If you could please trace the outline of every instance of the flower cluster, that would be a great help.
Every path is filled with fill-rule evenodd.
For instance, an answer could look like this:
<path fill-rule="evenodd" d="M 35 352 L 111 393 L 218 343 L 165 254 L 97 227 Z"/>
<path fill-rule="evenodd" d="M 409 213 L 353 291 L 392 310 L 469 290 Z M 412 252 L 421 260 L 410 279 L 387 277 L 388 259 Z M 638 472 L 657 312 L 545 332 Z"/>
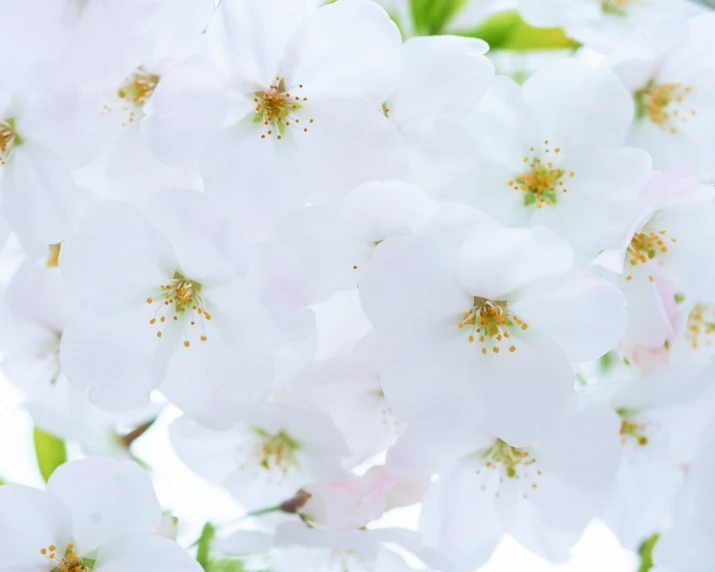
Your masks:
<path fill-rule="evenodd" d="M 5 56 L 0 67 L 0 202 L 3 280 L 0 335 L 3 373 L 27 395 L 27 407 L 39 430 L 81 445 L 83 458 L 56 468 L 44 492 L 14 484 L 0 487 L 0 571 L 109 572 L 118 570 L 404 571 L 472 572 L 487 561 L 505 533 L 539 556 L 559 564 L 593 518 L 603 519 L 627 549 L 649 546 L 660 572 L 712 570 L 715 397 L 715 106 L 714 13 L 686 0 L 520 0 L 516 25 L 568 48 L 526 73 L 501 73 L 511 40 L 498 37 L 488 2 L 376 2 L 369 0 L 6 0 L 0 7 Z M 194 473 L 231 493 L 249 512 L 246 517 L 200 538 L 197 560 L 160 531 L 161 509 L 146 472 L 132 461 L 131 444 L 169 411 L 180 412 L 168 428 L 173 450 Z M 386 528 L 382 516 L 393 509 L 420 503 L 418 530 Z"/>

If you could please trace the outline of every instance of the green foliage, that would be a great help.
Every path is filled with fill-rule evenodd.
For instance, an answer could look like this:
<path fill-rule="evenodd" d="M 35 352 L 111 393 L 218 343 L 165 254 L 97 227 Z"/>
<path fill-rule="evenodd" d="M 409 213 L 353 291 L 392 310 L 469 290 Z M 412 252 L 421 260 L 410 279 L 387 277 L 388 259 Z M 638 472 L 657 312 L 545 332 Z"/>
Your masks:
<path fill-rule="evenodd" d="M 56 468 L 67 461 L 67 452 L 65 442 L 61 439 L 51 434 L 44 431 L 38 427 L 35 427 L 33 437 L 37 462 L 42 476 L 46 483 Z"/>
<path fill-rule="evenodd" d="M 476 29 L 458 32 L 460 35 L 482 39 L 487 42 L 492 50 L 498 49 L 518 51 L 555 49 L 573 49 L 578 47 L 578 43 L 571 39 L 559 28 L 537 28 L 526 23 L 516 11 L 499 12 L 486 19 Z"/>
<path fill-rule="evenodd" d="M 211 545 L 216 533 L 215 527 L 208 521 L 204 526 L 201 534 L 199 538 L 195 543 L 197 547 L 196 559 L 201 566 L 207 571 L 209 570 L 211 549 Z"/>
<path fill-rule="evenodd" d="M 417 35 L 434 35 L 442 33 L 447 25 L 465 5 L 468 0 L 410 0 L 410 7 L 415 31 Z"/>
<path fill-rule="evenodd" d="M 641 545 L 638 551 L 641 559 L 641 563 L 638 572 L 648 572 L 654 567 L 653 556 L 653 551 L 660 537 L 660 533 L 656 533 L 644 541 Z"/>
<path fill-rule="evenodd" d="M 206 568 L 207 572 L 248 572 L 241 560 L 231 560 L 227 559 L 225 560 L 212 560 Z"/>

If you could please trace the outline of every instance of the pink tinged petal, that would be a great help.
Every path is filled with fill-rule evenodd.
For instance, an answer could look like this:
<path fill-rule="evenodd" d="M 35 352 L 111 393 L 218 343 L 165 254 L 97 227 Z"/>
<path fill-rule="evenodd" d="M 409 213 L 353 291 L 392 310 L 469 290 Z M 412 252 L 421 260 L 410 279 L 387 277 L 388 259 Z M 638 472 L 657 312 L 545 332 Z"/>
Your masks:
<path fill-rule="evenodd" d="M 439 116 L 452 117 L 459 121 L 473 108 L 488 88 L 494 76 L 494 66 L 485 55 L 489 45 L 480 40 L 455 36 L 431 36 L 411 38 L 403 46 L 403 66 L 395 93 L 388 98 L 389 117 L 401 126 L 410 121 Z"/>
<path fill-rule="evenodd" d="M 434 237 L 394 237 L 375 247 L 372 261 L 360 284 L 360 296 L 364 311 L 376 328 L 397 339 L 414 336 L 433 328 L 451 324 L 455 327 L 472 303 L 472 297 L 462 289 L 455 279 L 457 261 L 454 248 L 447 242 Z"/>
<path fill-rule="evenodd" d="M 161 292 L 160 287 L 173 277 L 176 265 L 173 249 L 163 234 L 149 224 L 140 212 L 134 207 L 114 201 L 107 201 L 96 206 L 82 218 L 75 233 L 63 243 L 60 259 L 60 269 L 79 302 L 94 312 L 101 314 L 117 314 L 146 303 L 147 297 Z"/>
<path fill-rule="evenodd" d="M 9 164 L 4 167 L 5 173 L 2 183 L 3 194 L 1 207 L 2 213 L 12 225 L 28 253 L 35 258 L 46 254 L 47 245 L 58 243 L 65 239 L 71 228 L 75 214 L 76 189 L 70 172 L 65 163 L 53 151 L 42 145 L 31 142 L 26 142 L 14 151 Z"/>
<path fill-rule="evenodd" d="M 128 534 L 112 540 L 100 547 L 96 557 L 95 571 L 100 572 L 124 572 L 129 569 L 135 572 L 155 572 L 159 570 L 170 570 L 174 572 L 201 572 L 203 569 L 189 553 L 177 544 L 163 537 L 147 534 Z"/>
<path fill-rule="evenodd" d="M 228 105 L 221 84 L 202 59 L 196 58 L 180 65 L 170 66 L 162 74 L 161 80 L 151 98 L 143 110 L 148 114 L 141 122 L 141 129 L 149 147 L 160 161 L 170 164 L 187 162 L 195 163 L 199 155 L 209 140 L 223 125 L 228 109 Z"/>
<path fill-rule="evenodd" d="M 511 306 L 518 315 L 537 331 L 550 337 L 565 351 L 571 361 L 585 361 L 597 359 L 615 347 L 625 331 L 628 319 L 625 298 L 617 287 L 587 271 L 575 271 L 558 277 L 548 278 L 533 284 L 522 291 L 519 298 Z"/>
<path fill-rule="evenodd" d="M 575 400 L 573 374 L 567 357 L 559 346 L 547 337 L 536 332 L 527 331 L 516 337 L 511 337 L 515 352 L 503 351 L 497 354 L 490 352 L 485 355 L 479 354 L 474 363 L 473 374 L 473 390 L 483 404 L 485 425 L 491 433 L 516 447 L 526 446 L 558 424 L 573 411 Z M 479 348 L 470 347 L 476 354 Z"/>
<path fill-rule="evenodd" d="M 49 572 L 54 565 L 39 551 L 52 545 L 63 548 L 72 541 L 72 519 L 66 507 L 53 496 L 43 491 L 29 487 L 10 484 L 0 487 L 0 554 L 2 554 L 2 565 L 10 567 L 15 566 L 19 568 L 18 572 Z"/>
<path fill-rule="evenodd" d="M 60 347 L 60 361 L 63 372 L 74 387 L 89 387 L 91 401 L 101 408 L 113 411 L 126 411 L 148 404 L 152 390 L 159 384 L 151 375 L 152 353 L 156 343 L 155 331 L 146 318 L 143 309 L 116 317 L 100 317 L 83 312 L 67 324 L 64 330 Z"/>
<path fill-rule="evenodd" d="M 308 493 L 310 497 L 303 507 L 299 509 L 301 516 L 308 519 L 314 527 L 320 530 L 343 530 L 358 529 L 381 517 L 385 509 L 384 486 L 375 485 L 367 480 L 354 479 L 346 481 L 304 486 L 302 490 Z"/>
<path fill-rule="evenodd" d="M 626 297 L 628 313 L 628 326 L 624 335 L 624 341 L 650 347 L 662 347 L 665 341 L 671 338 L 674 334 L 673 327 L 669 319 L 665 303 L 654 283 L 655 279 L 651 282 L 649 269 L 652 273 L 654 269 L 645 268 L 644 270 L 636 269 L 631 270 L 628 264 L 626 270 L 632 278 L 628 280 L 621 280 L 619 284 L 621 290 Z"/>
<path fill-rule="evenodd" d="M 132 461 L 117 461 L 106 459 L 86 459 L 62 465 L 54 472 L 47 485 L 48 492 L 63 502 L 72 515 L 73 527 L 73 539 L 80 554 L 90 552 L 122 535 L 133 533 L 153 534 L 161 522 L 161 509 L 150 478 L 144 470 Z"/>
<path fill-rule="evenodd" d="M 459 253 L 457 276 L 460 282 L 471 294 L 495 301 L 512 299 L 515 291 L 528 285 L 538 279 L 568 271 L 573 265 L 573 250 L 567 242 L 545 226 L 530 229 L 493 229 L 476 235 L 464 243 Z"/>
<path fill-rule="evenodd" d="M 375 3 L 362 0 L 330 4 L 308 14 L 298 27 L 286 47 L 286 55 L 279 65 L 280 74 L 284 74 L 290 85 L 304 84 L 307 96 L 333 96 L 366 97 L 379 106 L 384 100 L 394 77 L 398 74 L 401 61 L 401 39 L 399 30 L 382 7 Z"/>
<path fill-rule="evenodd" d="M 570 59 L 558 61 L 537 71 L 523 86 L 524 96 L 542 122 L 549 138 L 566 149 L 596 145 L 619 145 L 624 142 L 634 114 L 634 105 L 630 93 L 610 70 L 604 67 L 595 68 L 579 61 Z"/>
<path fill-rule="evenodd" d="M 240 408 L 257 404 L 267 399 L 270 392 L 272 367 L 270 354 L 267 348 L 259 344 L 253 343 L 230 345 L 223 341 L 218 335 L 205 341 L 192 343 L 190 347 L 179 347 L 174 353 L 169 363 L 165 380 L 161 386 L 161 390 L 168 400 L 209 428 L 228 429 L 235 419 L 236 411 Z"/>

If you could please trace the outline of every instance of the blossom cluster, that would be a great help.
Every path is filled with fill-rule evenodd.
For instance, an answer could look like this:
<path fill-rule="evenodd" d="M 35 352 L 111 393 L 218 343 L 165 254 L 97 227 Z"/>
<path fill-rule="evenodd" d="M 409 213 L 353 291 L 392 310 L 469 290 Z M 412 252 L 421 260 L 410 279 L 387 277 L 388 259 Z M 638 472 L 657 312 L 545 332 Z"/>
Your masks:
<path fill-rule="evenodd" d="M 505 73 L 476 26 L 493 3 L 281 0 L 8 0 L 0 4 L 5 56 L 0 63 L 0 228 L 4 274 L 0 329 L 1 370 L 26 396 L 26 407 L 39 430 L 81 445 L 83 458 L 58 466 L 43 491 L 12 483 L 0 487 L 0 571 L 75 572 L 238 570 L 352 572 L 438 571 L 472 572 L 485 563 L 506 534 L 541 557 L 560 564 L 593 518 L 602 519 L 629 550 L 660 534 L 652 556 L 659 572 L 702 572 L 713 570 L 715 439 L 715 188 L 715 13 L 687 0 L 519 0 L 522 26 L 559 31 L 570 47 L 517 81 Z M 181 412 L 168 429 L 174 451 L 193 472 L 234 495 L 248 513 L 228 527 L 210 525 L 196 556 L 175 542 L 177 525 L 162 510 L 146 469 L 132 460 L 131 445 L 170 407 Z M 420 518 L 413 528 L 385 527 L 383 514 L 419 503 Z"/>

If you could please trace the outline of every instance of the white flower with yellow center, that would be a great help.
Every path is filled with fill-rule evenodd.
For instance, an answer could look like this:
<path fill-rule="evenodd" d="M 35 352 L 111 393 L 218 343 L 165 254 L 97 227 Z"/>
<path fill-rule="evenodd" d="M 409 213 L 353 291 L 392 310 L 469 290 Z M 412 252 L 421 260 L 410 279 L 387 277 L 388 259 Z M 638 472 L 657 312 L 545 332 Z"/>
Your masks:
<path fill-rule="evenodd" d="M 555 562 L 565 561 L 568 557 L 568 549 L 578 538 L 606 495 L 613 481 L 618 461 L 618 417 L 608 407 L 598 404 L 586 408 L 561 421 L 537 439 L 519 448 L 480 429 L 478 423 L 464 424 L 458 432 L 425 431 L 411 425 L 388 454 L 387 467 L 397 472 L 429 475 L 437 473 L 438 479 L 431 486 L 424 501 L 420 524 L 426 543 L 454 562 L 457 570 L 474 570 L 486 561 L 504 534 L 509 534 L 524 546 L 541 556 Z"/>
<path fill-rule="evenodd" d="M 650 153 L 657 168 L 689 167 L 704 181 L 711 182 L 715 180 L 715 170 L 711 158 L 715 150 L 715 144 L 711 135 L 715 125 L 715 89 L 710 78 L 715 69 L 715 64 L 699 56 L 711 50 L 715 43 L 711 33 L 715 18 L 714 14 L 704 14 L 688 20 L 665 20 L 654 25 L 631 46 L 610 57 L 610 66 L 632 93 L 636 109 L 635 117 L 628 139 L 629 144 L 643 148 Z"/>
<path fill-rule="evenodd" d="M 73 295 L 84 308 L 67 323 L 62 338 L 60 357 L 64 373 L 74 385 L 90 387 L 90 398 L 99 406 L 116 412 L 144 405 L 151 391 L 159 386 L 168 399 L 213 427 L 227 427 L 234 408 L 243 403 L 261 401 L 270 392 L 271 360 L 264 342 L 270 318 L 245 276 L 240 250 L 233 247 L 231 230 L 202 194 L 190 191 L 167 191 L 155 194 L 147 204 L 146 215 L 134 207 L 111 200 L 97 205 L 81 220 L 76 232 L 61 245 L 60 269 Z"/>
<path fill-rule="evenodd" d="M 609 404 L 620 420 L 619 434 L 621 445 L 620 462 L 616 479 L 603 515 L 610 528 L 619 538 L 625 547 L 635 549 L 644 538 L 667 527 L 678 503 L 678 495 L 686 474 L 684 468 L 696 457 L 704 429 L 712 419 L 713 396 L 710 388 L 713 371 L 711 366 L 697 366 L 683 364 L 673 367 L 663 367 L 648 375 L 635 379 L 621 380 L 587 387 L 586 394 Z"/>
<path fill-rule="evenodd" d="M 0 488 L 0 550 L 3 570 L 19 570 L 37 572 L 106 572 L 128 569 L 144 572 L 156 570 L 173 570 L 179 572 L 201 572 L 201 567 L 190 554 L 173 542 L 156 534 L 162 519 L 162 511 L 148 475 L 133 461 L 80 460 L 60 466 L 52 475 L 45 491 L 19 485 L 6 485 Z"/>
<path fill-rule="evenodd" d="M 712 285 L 715 280 L 715 206 L 712 189 L 703 185 L 686 168 L 656 173 L 642 194 L 647 201 L 647 207 L 621 249 L 602 253 L 596 261 L 613 272 L 614 279 L 628 300 L 629 324 L 625 340 L 649 347 L 661 347 L 665 341 L 674 337 L 673 318 L 669 309 L 673 304 L 673 289 L 687 301 L 713 300 Z M 663 300 L 663 291 L 669 291 L 671 299 Z"/>
<path fill-rule="evenodd" d="M 184 416 L 173 423 L 170 430 L 171 442 L 178 455 L 190 468 L 210 482 L 223 486 L 250 510 L 266 508 L 292 498 L 301 487 L 310 483 L 322 483 L 342 479 L 347 475 L 342 468 L 342 459 L 350 453 L 338 429 L 329 417 L 318 409 L 281 403 L 271 403 L 261 408 L 234 410 L 235 422 L 231 428 L 221 432 L 209 430 Z"/>
<path fill-rule="evenodd" d="M 571 242 L 580 261 L 587 263 L 601 251 L 619 245 L 636 218 L 640 202 L 638 193 L 650 176 L 651 160 L 643 150 L 622 147 L 633 116 L 633 105 L 628 92 L 611 72 L 571 60 L 562 60 L 538 70 L 521 88 L 507 78 L 499 77 L 468 118 L 478 140 L 476 160 L 480 163 L 480 172 L 473 182 L 470 194 L 462 198 L 497 218 L 502 224 L 523 226 L 540 225 L 548 226 Z"/>
<path fill-rule="evenodd" d="M 341 1 L 315 9 L 302 0 L 227 0 L 221 3 L 207 31 L 211 54 L 211 63 L 189 62 L 163 77 L 148 109 L 145 131 L 156 156 L 169 163 L 196 159 L 201 155 L 200 166 L 206 189 L 247 226 L 262 235 L 281 216 L 305 204 L 306 198 L 314 202 L 335 201 L 351 188 L 361 183 L 402 175 L 408 164 L 402 136 L 380 109 L 400 65 L 400 33 L 381 7 L 365 0 Z"/>
<path fill-rule="evenodd" d="M 570 411 L 573 397 L 573 379 L 570 362 L 595 359 L 616 345 L 625 327 L 626 316 L 623 297 L 614 286 L 588 272 L 572 270 L 573 252 L 567 243 L 547 228 L 521 229 L 492 228 L 473 235 L 458 248 L 441 238 L 421 236 L 391 238 L 378 245 L 359 289 L 364 310 L 377 332 L 398 346 L 381 369 L 381 380 L 387 399 L 398 416 L 407 423 L 429 423 L 437 427 L 479 417 L 491 433 L 516 445 L 527 443 Z"/>

